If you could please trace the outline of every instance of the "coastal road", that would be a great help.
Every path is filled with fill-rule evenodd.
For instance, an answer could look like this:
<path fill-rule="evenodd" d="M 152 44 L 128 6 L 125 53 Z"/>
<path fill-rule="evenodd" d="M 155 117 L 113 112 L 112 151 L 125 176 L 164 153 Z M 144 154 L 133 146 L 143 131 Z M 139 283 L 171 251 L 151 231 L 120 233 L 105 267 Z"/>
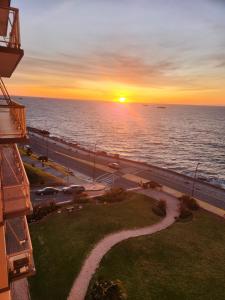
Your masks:
<path fill-rule="evenodd" d="M 38 134 L 30 132 L 30 140 L 29 142 L 34 152 L 43 155 L 48 154 L 49 158 L 73 170 L 85 175 L 98 181 L 110 185 L 120 186 L 126 188 L 132 188 L 138 186 L 138 180 L 152 180 L 186 194 L 192 195 L 193 185 L 194 183 L 194 197 L 206 202 L 217 207 L 225 209 L 225 189 L 220 188 L 199 180 L 194 181 L 194 178 L 186 176 L 167 169 L 159 168 L 159 167 L 112 157 L 100 155 L 95 155 L 91 152 L 87 150 L 82 150 L 52 139 L 50 138 L 44 138 Z M 120 169 L 119 172 L 108 167 L 108 163 L 115 162 L 120 163 Z"/>

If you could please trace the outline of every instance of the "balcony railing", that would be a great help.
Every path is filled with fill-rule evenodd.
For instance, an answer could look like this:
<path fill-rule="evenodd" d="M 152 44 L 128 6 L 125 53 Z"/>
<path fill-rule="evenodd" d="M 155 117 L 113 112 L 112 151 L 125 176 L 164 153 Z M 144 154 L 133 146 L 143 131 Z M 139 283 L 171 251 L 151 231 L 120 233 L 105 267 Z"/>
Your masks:
<path fill-rule="evenodd" d="M 11 100 L 10 104 L 0 104 L 0 143 L 4 143 L 19 142 L 27 138 L 26 123 L 25 111 L 25 107 Z"/>
<path fill-rule="evenodd" d="M 3 214 L 5 218 L 9 218 L 18 216 L 26 214 L 31 212 L 32 208 L 30 197 L 29 182 L 17 147 L 14 143 L 13 145 L 0 145 L 1 172 L 0 185 L 1 183 L 1 197 L 3 205 Z"/>
<path fill-rule="evenodd" d="M 19 10 L 15 8 L 9 7 L 1 7 L 0 5 L 0 46 L 14 48 L 19 49 L 21 45 L 20 42 L 20 35 L 19 16 Z"/>
<path fill-rule="evenodd" d="M 33 253 L 29 230 L 27 223 L 26 217 L 20 217 L 12 219 L 6 221 L 6 245 L 8 264 L 8 271 L 10 280 L 16 280 L 28 276 L 33 275 L 35 272 L 33 257 Z"/>
<path fill-rule="evenodd" d="M 15 8 L 0 5 L 0 62 L 1 60 L 0 69 L 0 77 L 11 77 L 14 71 L 24 54 L 24 52 L 21 48 L 20 32 L 19 17 L 19 10 Z"/>

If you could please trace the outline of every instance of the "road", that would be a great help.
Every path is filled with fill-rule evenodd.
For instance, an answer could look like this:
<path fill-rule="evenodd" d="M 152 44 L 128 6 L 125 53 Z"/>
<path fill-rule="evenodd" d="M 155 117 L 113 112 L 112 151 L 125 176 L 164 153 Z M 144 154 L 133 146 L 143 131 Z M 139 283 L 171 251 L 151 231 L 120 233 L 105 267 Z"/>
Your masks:
<path fill-rule="evenodd" d="M 29 142 L 34 152 L 45 156 L 48 153 L 49 158 L 77 172 L 78 172 L 105 184 L 119 186 L 126 188 L 132 188 L 138 185 L 137 179 L 144 180 L 152 180 L 186 194 L 192 195 L 194 179 L 167 169 L 160 168 L 156 166 L 139 163 L 122 159 L 99 155 L 95 155 L 91 152 L 72 147 L 48 138 L 43 139 L 43 137 L 32 132 L 29 136 L 30 140 Z M 196 180 L 194 186 L 194 197 L 195 197 L 217 207 L 225 209 L 225 189 L 219 188 L 202 181 Z M 116 162 L 120 164 L 120 170 L 117 171 L 112 169 L 107 166 L 109 162 Z"/>

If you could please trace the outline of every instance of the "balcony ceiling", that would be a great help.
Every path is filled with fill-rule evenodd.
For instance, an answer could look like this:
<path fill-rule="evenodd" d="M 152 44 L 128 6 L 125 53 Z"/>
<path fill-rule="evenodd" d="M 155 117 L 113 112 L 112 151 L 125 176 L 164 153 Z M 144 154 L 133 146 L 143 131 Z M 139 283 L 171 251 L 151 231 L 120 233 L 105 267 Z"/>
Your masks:
<path fill-rule="evenodd" d="M 21 49 L 17 49 L 13 48 L 5 47 L 0 46 L 0 77 L 11 77 L 12 74 L 20 61 L 24 54 L 24 51 Z"/>

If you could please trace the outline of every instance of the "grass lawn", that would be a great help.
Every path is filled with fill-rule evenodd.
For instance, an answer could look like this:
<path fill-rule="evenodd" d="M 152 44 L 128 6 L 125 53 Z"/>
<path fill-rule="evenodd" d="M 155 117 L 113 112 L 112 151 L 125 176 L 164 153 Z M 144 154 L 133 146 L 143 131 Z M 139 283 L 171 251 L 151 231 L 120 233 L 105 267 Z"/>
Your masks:
<path fill-rule="evenodd" d="M 221 300 L 225 299 L 225 221 L 219 218 L 202 210 L 194 213 L 194 217 L 192 221 L 183 223 L 178 222 L 168 229 L 148 237 L 142 237 L 126 241 L 113 248 L 104 258 L 95 278 L 102 277 L 105 279 L 119 279 L 123 282 L 128 294 L 128 300 L 183 300 L 181 299 L 190 300 Z"/>
<path fill-rule="evenodd" d="M 152 213 L 152 206 L 154 202 L 146 196 L 129 193 L 124 201 L 112 204 L 102 205 L 86 204 L 82 210 L 71 213 L 54 214 L 49 216 L 38 223 L 34 223 L 30 225 L 30 229 L 34 252 L 34 256 L 37 274 L 29 279 L 31 290 L 31 294 L 32 300 L 56 300 L 66 300 L 73 282 L 80 269 L 85 258 L 95 244 L 104 236 L 109 233 L 117 231 L 121 229 L 140 227 L 152 224 L 158 221 L 160 218 Z"/>
<path fill-rule="evenodd" d="M 29 181 L 31 185 L 38 185 L 42 184 L 47 185 L 62 185 L 63 183 L 63 181 L 59 178 L 50 174 L 45 172 L 39 168 L 34 167 L 27 163 L 24 163 L 24 165 Z"/>

